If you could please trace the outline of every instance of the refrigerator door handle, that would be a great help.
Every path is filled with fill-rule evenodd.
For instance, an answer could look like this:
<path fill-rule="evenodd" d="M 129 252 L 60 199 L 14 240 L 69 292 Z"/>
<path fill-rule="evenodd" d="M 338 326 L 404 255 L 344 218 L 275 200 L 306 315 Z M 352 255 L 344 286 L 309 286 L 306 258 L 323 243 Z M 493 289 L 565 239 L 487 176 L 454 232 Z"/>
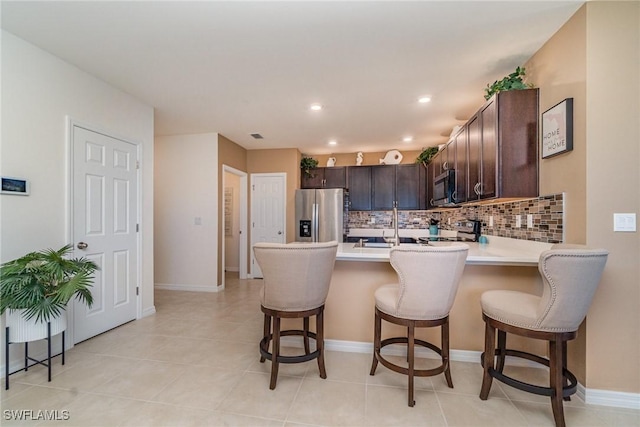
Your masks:
<path fill-rule="evenodd" d="M 313 229 L 312 234 L 313 234 L 312 241 L 314 242 L 318 242 L 319 238 L 319 205 L 314 203 L 312 209 L 312 225 Z"/>

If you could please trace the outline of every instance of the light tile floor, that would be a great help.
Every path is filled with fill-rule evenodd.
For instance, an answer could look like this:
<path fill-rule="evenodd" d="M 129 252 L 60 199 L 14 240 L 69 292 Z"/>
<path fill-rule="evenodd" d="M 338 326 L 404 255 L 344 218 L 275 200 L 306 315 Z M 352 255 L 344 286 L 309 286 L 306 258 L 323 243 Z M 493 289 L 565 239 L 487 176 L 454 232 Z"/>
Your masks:
<path fill-rule="evenodd" d="M 46 368 L 38 367 L 11 376 L 10 391 L 2 390 L 2 426 L 51 424 L 62 426 L 423 426 L 553 426 L 553 419 L 548 399 L 514 390 L 495 381 L 488 401 L 478 399 L 482 373 L 480 364 L 452 362 L 453 389 L 448 389 L 442 376 L 416 379 L 416 407 L 407 407 L 406 378 L 379 365 L 375 376 L 369 376 L 372 355 L 326 351 L 327 380 L 319 379 L 316 361 L 293 365 L 281 365 L 277 388 L 273 391 L 268 389 L 270 362 L 260 364 L 257 346 L 262 330 L 262 315 L 259 308 L 260 280 L 239 280 L 231 274 L 225 291 L 218 293 L 155 291 L 156 314 L 127 324 L 77 345 L 67 353 L 66 365 L 61 366 L 59 358 L 55 359 L 52 382 L 46 382 Z M 640 426 L 640 411 L 586 405 L 575 397 L 564 406 L 568 426 Z M 59 418 L 68 413 L 69 419 L 62 421 L 16 421 L 11 419 L 12 410 L 58 411 Z M 528 380 L 546 380 L 542 369 L 518 368 Z"/>

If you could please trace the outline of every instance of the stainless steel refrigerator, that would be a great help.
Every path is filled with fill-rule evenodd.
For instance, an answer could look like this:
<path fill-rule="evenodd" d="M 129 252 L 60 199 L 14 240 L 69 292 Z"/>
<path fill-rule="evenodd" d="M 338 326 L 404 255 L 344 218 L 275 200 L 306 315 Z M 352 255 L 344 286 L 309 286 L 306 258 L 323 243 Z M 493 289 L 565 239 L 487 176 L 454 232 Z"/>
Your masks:
<path fill-rule="evenodd" d="M 296 227 L 296 241 L 301 242 L 325 242 L 335 240 L 339 242 L 343 242 L 344 227 L 344 223 L 347 213 L 345 194 L 344 189 L 298 189 L 295 196 L 296 216 L 295 215 Z"/>

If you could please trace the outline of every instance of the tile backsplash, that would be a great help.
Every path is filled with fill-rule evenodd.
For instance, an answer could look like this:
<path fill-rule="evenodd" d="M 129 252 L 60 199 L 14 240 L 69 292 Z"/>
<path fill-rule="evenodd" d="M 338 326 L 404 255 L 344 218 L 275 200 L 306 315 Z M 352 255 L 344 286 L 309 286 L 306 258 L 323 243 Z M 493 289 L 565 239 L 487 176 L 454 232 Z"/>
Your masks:
<path fill-rule="evenodd" d="M 564 198 L 562 193 L 553 195 L 530 199 L 497 203 L 465 206 L 438 210 L 420 211 L 399 211 L 399 228 L 416 229 L 427 229 L 432 218 L 438 220 L 441 228 L 446 229 L 451 229 L 454 222 L 464 219 L 478 219 L 482 221 L 482 234 L 490 236 L 496 236 L 551 243 L 562 243 L 563 237 Z M 392 228 L 392 211 L 349 211 L 348 216 L 348 228 Z M 521 220 L 521 227 L 516 227 L 518 215 Z M 528 215 L 531 215 L 531 228 L 528 227 Z"/>

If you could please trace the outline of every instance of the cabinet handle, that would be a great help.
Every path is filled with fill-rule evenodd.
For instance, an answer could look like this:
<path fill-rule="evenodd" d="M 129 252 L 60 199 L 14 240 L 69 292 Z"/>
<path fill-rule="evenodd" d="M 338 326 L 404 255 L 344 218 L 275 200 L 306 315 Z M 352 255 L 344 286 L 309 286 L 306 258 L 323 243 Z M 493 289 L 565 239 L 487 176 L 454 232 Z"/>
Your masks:
<path fill-rule="evenodd" d="M 483 185 L 482 183 L 478 183 L 478 193 L 479 195 L 483 195 L 484 194 Z"/>
<path fill-rule="evenodd" d="M 457 190 L 452 193 L 452 198 L 454 202 L 457 200 Z"/>
<path fill-rule="evenodd" d="M 443 168 L 444 170 L 448 170 L 449 168 L 448 162 L 446 160 L 443 164 Z"/>
<path fill-rule="evenodd" d="M 321 184 L 322 182 L 322 187 L 326 187 L 326 179 L 322 179 Z"/>
<path fill-rule="evenodd" d="M 432 197 L 429 202 L 430 204 L 430 206 L 435 206 L 434 204 L 434 200 Z"/>
<path fill-rule="evenodd" d="M 474 192 L 476 195 L 480 195 L 478 188 L 480 184 L 481 183 L 476 183 L 474 186 Z"/>

